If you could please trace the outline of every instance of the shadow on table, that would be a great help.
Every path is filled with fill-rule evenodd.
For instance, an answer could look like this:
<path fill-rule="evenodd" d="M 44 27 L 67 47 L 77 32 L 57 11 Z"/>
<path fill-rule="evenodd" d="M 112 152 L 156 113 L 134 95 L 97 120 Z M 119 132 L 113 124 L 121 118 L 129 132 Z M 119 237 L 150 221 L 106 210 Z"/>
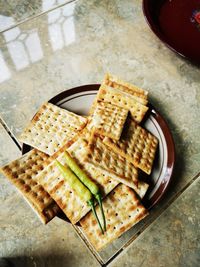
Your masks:
<path fill-rule="evenodd" d="M 20 256 L 8 258 L 6 258 L 6 262 L 8 262 L 8 265 L 5 265 L 5 267 L 51 267 L 69 267 L 74 266 L 75 259 L 74 261 L 73 256 L 73 255 L 66 252 L 64 255 L 58 255 L 54 254 L 33 256 Z M 2 266 L 3 267 L 4 267 L 4 265 Z"/>

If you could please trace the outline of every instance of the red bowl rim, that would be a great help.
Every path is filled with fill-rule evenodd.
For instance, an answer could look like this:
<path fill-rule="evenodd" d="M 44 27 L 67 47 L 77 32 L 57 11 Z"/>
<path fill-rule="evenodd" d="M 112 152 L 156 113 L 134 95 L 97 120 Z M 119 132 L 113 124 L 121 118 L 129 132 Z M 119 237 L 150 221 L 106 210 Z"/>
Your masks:
<path fill-rule="evenodd" d="M 184 54 L 178 49 L 173 46 L 173 45 L 158 28 L 157 26 L 152 19 L 152 17 L 149 8 L 149 0 L 143 0 L 142 7 L 144 16 L 147 23 L 156 36 L 171 50 L 174 52 L 187 60 L 188 60 L 194 64 L 198 65 L 199 67 L 200 63 L 199 61 L 192 58 L 191 58 L 185 54 Z"/>

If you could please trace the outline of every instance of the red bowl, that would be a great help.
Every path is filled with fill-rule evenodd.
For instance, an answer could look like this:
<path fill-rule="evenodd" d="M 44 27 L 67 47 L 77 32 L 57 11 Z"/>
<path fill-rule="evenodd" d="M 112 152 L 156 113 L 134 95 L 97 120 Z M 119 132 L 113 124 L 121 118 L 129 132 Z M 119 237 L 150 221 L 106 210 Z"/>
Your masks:
<path fill-rule="evenodd" d="M 162 42 L 169 48 L 181 56 L 191 61 L 196 64 L 200 65 L 200 4 L 200 0 L 143 0 L 143 12 L 146 19 L 151 29 Z"/>

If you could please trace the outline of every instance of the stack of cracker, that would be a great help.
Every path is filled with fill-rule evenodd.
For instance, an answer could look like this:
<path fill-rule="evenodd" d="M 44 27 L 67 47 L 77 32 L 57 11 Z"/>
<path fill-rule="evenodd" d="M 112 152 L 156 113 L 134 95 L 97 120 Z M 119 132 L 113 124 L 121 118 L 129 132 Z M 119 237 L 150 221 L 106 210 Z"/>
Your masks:
<path fill-rule="evenodd" d="M 107 74 L 99 90 L 90 110 L 90 117 L 88 127 L 91 132 L 87 149 L 84 159 L 87 163 L 94 167 L 106 175 L 110 175 L 114 179 L 121 183 L 105 198 L 104 205 L 106 208 L 108 220 L 108 231 L 102 236 L 94 219 L 90 211 L 80 222 L 89 240 L 97 250 L 101 249 L 108 243 L 119 236 L 128 229 L 147 215 L 148 213 L 139 200 L 143 198 L 148 188 L 148 184 L 139 180 L 138 168 L 150 175 L 152 168 L 158 142 L 157 138 L 139 125 L 143 119 L 148 109 L 147 91 L 125 82 L 113 75 Z"/>
<path fill-rule="evenodd" d="M 140 123 L 142 120 L 148 109 L 147 104 L 148 104 L 147 95 L 148 97 L 148 92 L 142 89 L 125 82 L 119 79 L 115 76 L 108 74 L 107 74 L 101 86 L 100 87 L 96 100 L 94 102 L 90 111 L 90 114 L 93 114 L 96 107 L 96 103 L 102 101 L 120 107 L 129 111 L 131 115 L 131 116 L 136 122 Z"/>
<path fill-rule="evenodd" d="M 17 187 L 45 224 L 62 210 L 73 224 L 80 222 L 89 240 L 97 250 L 101 249 L 146 216 L 148 213 L 140 201 L 148 190 L 148 184 L 140 180 L 138 168 L 147 173 L 151 173 L 156 150 L 158 143 L 157 138 L 148 132 L 139 125 L 148 110 L 147 91 L 125 82 L 107 73 L 90 110 L 90 115 L 87 119 L 49 103 L 45 103 L 39 110 L 30 123 L 20 136 L 20 140 L 34 148 L 22 157 L 1 168 L 6 177 Z M 66 150 L 87 174 L 99 187 L 104 198 L 103 203 L 107 224 L 107 232 L 102 235 L 87 203 L 82 200 L 63 177 L 55 164 L 55 159 L 65 164 L 64 154 Z M 99 207 L 96 212 L 99 213 Z"/>
<path fill-rule="evenodd" d="M 29 152 L 21 157 L 6 165 L 1 168 L 2 173 L 12 182 L 24 197 L 43 223 L 47 223 L 56 215 L 60 212 L 60 209 L 56 203 L 53 199 L 38 182 L 36 178 L 37 174 L 43 170 L 47 166 L 49 162 L 49 157 L 45 154 L 38 150 L 34 149 Z"/>

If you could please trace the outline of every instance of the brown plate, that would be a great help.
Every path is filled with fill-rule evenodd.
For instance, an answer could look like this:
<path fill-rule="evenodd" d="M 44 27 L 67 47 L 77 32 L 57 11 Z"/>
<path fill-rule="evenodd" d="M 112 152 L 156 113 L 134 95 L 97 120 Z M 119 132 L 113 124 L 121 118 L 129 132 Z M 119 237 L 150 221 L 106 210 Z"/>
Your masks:
<path fill-rule="evenodd" d="M 156 110 L 152 105 L 149 105 L 149 111 L 146 115 L 145 119 L 142 124 L 144 128 L 145 128 L 157 137 L 159 141 L 159 144 L 153 168 L 151 175 L 149 177 L 141 172 L 142 179 L 146 179 L 150 185 L 149 189 L 143 200 L 143 204 L 144 204 L 146 208 L 150 209 L 159 201 L 166 191 L 168 186 L 171 179 L 175 161 L 175 149 L 173 139 L 169 129 L 164 119 Z M 48 101 L 58 106 L 74 112 L 81 115 L 87 115 L 90 107 L 96 95 L 100 85 L 98 84 L 90 84 L 70 89 L 63 92 L 57 95 Z M 23 154 L 30 151 L 31 147 L 23 143 L 22 150 Z"/>

